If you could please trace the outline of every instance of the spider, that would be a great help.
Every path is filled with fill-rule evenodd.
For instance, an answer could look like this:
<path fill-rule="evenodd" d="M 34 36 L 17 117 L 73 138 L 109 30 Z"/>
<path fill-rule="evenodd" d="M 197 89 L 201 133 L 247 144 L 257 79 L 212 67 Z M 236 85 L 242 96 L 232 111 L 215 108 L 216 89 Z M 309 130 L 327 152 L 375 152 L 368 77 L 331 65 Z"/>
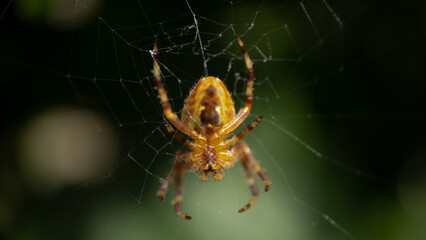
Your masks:
<path fill-rule="evenodd" d="M 230 168 L 240 158 L 252 193 L 250 201 L 237 212 L 241 213 L 247 210 L 255 201 L 258 195 L 258 190 L 255 184 L 250 168 L 256 173 L 264 183 L 265 191 L 269 191 L 269 182 L 268 178 L 254 159 L 250 149 L 246 143 L 240 140 L 249 132 L 254 129 L 261 120 L 262 116 L 257 118 L 238 134 L 230 138 L 226 138 L 233 131 L 245 120 L 251 110 L 253 95 L 253 85 L 254 77 L 253 64 L 240 38 L 236 37 L 244 56 L 248 74 L 244 105 L 236 115 L 235 108 L 229 92 L 224 84 L 219 78 L 210 76 L 201 78 L 191 91 L 185 102 L 180 119 L 172 110 L 162 81 L 159 63 L 157 57 L 157 43 L 155 42 L 151 53 L 154 61 L 152 71 L 157 91 L 165 116 L 170 123 L 165 124 L 167 131 L 179 140 L 189 150 L 181 149 L 175 155 L 172 168 L 166 178 L 162 183 L 157 193 L 158 197 L 163 200 L 168 187 L 168 183 L 175 177 L 175 189 L 174 210 L 176 214 L 185 219 L 189 220 L 192 218 L 181 211 L 182 200 L 182 177 L 184 170 L 194 171 L 199 169 L 199 175 L 202 180 L 207 180 L 209 172 L 213 175 L 214 179 L 219 180 L 223 178 L 224 174 L 223 168 Z M 184 135 L 189 136 L 193 141 L 186 139 Z M 171 124 L 180 131 L 175 131 Z"/>

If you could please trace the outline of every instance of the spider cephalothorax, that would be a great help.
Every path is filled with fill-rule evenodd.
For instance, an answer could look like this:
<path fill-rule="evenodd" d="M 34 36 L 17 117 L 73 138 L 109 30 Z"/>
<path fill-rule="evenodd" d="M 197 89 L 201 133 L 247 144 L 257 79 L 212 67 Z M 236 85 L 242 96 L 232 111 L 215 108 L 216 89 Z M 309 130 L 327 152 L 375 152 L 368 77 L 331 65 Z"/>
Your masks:
<path fill-rule="evenodd" d="M 182 142 L 188 150 L 180 150 L 176 155 L 173 166 L 166 180 L 164 180 L 157 194 L 163 200 L 169 183 L 175 175 L 176 183 L 175 212 L 180 216 L 186 219 L 192 219 L 181 211 L 181 184 L 182 174 L 185 169 L 195 170 L 199 169 L 199 175 L 202 180 L 206 180 L 210 172 L 216 180 L 222 179 L 224 175 L 224 168 L 231 168 L 237 159 L 241 159 L 252 193 L 251 201 L 238 212 L 242 212 L 248 209 L 254 202 L 258 195 L 258 191 L 251 174 L 250 167 L 263 180 L 266 192 L 270 188 L 268 179 L 254 159 L 248 146 L 244 142 L 240 141 L 246 133 L 252 130 L 262 118 L 261 115 L 241 132 L 231 138 L 227 138 L 246 118 L 251 110 L 254 75 L 252 63 L 240 38 L 236 37 L 244 55 L 248 73 L 246 95 L 243 108 L 236 114 L 233 101 L 226 87 L 219 78 L 210 76 L 201 78 L 192 90 L 185 102 L 181 118 L 176 115 L 172 110 L 161 79 L 159 64 L 157 58 L 157 47 L 155 43 L 153 53 L 154 65 L 153 73 L 156 86 L 164 113 L 169 122 L 182 133 L 176 132 L 170 125 L 166 124 L 167 130 Z M 188 141 L 181 133 L 193 139 Z"/>

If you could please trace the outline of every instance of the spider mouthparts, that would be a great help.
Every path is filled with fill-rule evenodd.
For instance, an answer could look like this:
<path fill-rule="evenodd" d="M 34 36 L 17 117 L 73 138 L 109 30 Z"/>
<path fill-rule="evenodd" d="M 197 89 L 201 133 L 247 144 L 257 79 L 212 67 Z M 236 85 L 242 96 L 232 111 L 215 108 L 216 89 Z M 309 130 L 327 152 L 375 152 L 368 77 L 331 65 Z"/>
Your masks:
<path fill-rule="evenodd" d="M 209 164 L 208 168 L 203 170 L 205 174 L 206 173 L 212 172 L 215 173 L 218 171 L 211 168 L 213 167 L 210 165 Z"/>

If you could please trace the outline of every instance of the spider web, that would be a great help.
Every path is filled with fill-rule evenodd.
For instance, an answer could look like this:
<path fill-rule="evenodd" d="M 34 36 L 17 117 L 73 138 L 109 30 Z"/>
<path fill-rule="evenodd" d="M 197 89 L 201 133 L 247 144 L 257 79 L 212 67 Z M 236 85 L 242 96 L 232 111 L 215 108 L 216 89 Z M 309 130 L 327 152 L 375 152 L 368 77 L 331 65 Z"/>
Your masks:
<path fill-rule="evenodd" d="M 77 24 L 79 15 L 75 14 L 71 31 L 57 34 L 45 44 L 36 41 L 31 52 L 40 63 L 12 52 L 2 53 L 2 60 L 15 68 L 22 68 L 31 72 L 33 81 L 17 80 L 21 85 L 14 89 L 23 89 L 35 100 L 49 106 L 52 100 L 65 101 L 63 94 L 71 97 L 90 119 L 93 128 L 85 131 L 113 135 L 114 145 L 108 151 L 113 162 L 101 176 L 85 181 L 73 190 L 24 213 L 26 223 L 59 216 L 51 213 L 59 209 L 60 219 L 79 220 L 65 209 L 87 212 L 81 226 L 59 223 L 55 226 L 67 226 L 87 239 L 162 239 L 166 238 L 201 239 L 279 239 L 353 239 L 374 238 L 375 234 L 402 236 L 419 228 L 404 223 L 408 219 L 401 210 L 396 196 L 406 185 L 399 186 L 396 180 L 404 159 L 421 149 L 419 144 L 399 156 L 393 157 L 382 135 L 396 128 L 393 123 L 405 124 L 425 121 L 419 104 L 410 105 L 422 97 L 415 98 L 393 109 L 383 101 L 394 98 L 385 94 L 380 101 L 373 98 L 383 90 L 394 88 L 395 84 L 382 80 L 392 74 L 381 69 L 391 67 L 386 60 L 392 51 L 408 54 L 413 63 L 417 58 L 408 46 L 420 43 L 417 30 L 408 29 L 394 40 L 386 40 L 383 45 L 375 43 L 382 38 L 376 36 L 370 45 L 361 42 L 370 23 L 381 24 L 372 20 L 383 5 L 376 2 L 365 4 L 354 1 L 342 3 L 323 0 L 299 1 L 219 1 L 204 3 L 194 1 L 156 2 L 132 1 L 108 6 L 102 11 L 82 0 L 74 0 L 74 11 L 84 12 L 94 19 L 90 26 L 81 28 Z M 184 177 L 183 211 L 194 218 L 186 222 L 174 215 L 172 201 L 174 192 L 172 183 L 163 203 L 156 198 L 156 191 L 171 166 L 173 156 L 182 145 L 168 134 L 164 126 L 164 117 L 153 85 L 151 52 L 154 41 L 158 43 L 160 65 L 163 79 L 173 110 L 180 114 L 186 96 L 200 77 L 210 75 L 219 77 L 227 86 L 238 110 L 244 103 L 246 72 L 243 57 L 235 38 L 236 34 L 241 37 L 254 64 L 255 75 L 253 108 L 248 118 L 236 133 L 259 115 L 265 116 L 262 122 L 244 138 L 254 153 L 255 157 L 272 182 L 270 192 L 259 191 L 259 197 L 253 206 L 243 214 L 236 213 L 250 199 L 250 192 L 240 164 L 226 170 L 224 180 L 201 182 L 195 172 L 187 172 Z M 417 143 L 418 135 L 403 135 L 399 137 Z M 34 30 L 16 37 L 21 39 L 40 33 Z M 407 90 L 414 95 L 420 91 L 410 86 Z M 262 191 L 262 182 L 255 176 L 258 188 Z M 98 120 L 99 111 L 108 121 Z M 378 223 L 379 230 L 373 231 L 371 225 Z M 0 19 L 10 10 L 9 3 Z M 424 128 L 416 128 L 417 133 L 424 132 Z M 63 238 L 66 231 L 57 230 Z M 54 236 L 54 231 L 49 231 L 46 236 Z M 386 15 L 379 15 L 386 19 L 394 19 Z M 377 73 L 366 77 L 373 69 Z M 387 231 L 393 224 L 399 227 Z M 406 105 L 413 107 L 402 111 Z M 383 126 L 384 121 L 392 122 Z M 412 84 L 417 83 L 412 76 Z"/>

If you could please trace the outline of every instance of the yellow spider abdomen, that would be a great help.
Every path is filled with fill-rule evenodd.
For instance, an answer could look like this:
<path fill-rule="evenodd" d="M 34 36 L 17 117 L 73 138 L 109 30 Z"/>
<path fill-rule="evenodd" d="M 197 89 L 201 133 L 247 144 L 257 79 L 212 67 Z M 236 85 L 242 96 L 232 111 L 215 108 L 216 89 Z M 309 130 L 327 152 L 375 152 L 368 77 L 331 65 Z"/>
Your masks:
<path fill-rule="evenodd" d="M 218 78 L 210 76 L 200 79 L 191 91 L 185 102 L 181 118 L 183 123 L 191 129 L 195 129 L 199 132 L 202 132 L 203 123 L 208 124 L 215 130 L 234 119 L 235 115 L 235 109 L 233 101 L 224 83 Z"/>

